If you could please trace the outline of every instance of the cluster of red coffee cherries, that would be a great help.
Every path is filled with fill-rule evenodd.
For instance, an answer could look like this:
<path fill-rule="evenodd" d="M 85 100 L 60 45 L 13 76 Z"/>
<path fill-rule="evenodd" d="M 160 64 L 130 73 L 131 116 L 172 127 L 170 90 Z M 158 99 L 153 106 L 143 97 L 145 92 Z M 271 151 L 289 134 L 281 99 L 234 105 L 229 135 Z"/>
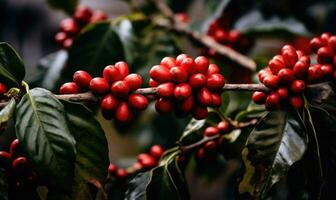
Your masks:
<path fill-rule="evenodd" d="M 166 113 L 174 111 L 177 117 L 186 117 L 191 111 L 194 119 L 202 119 L 206 118 L 208 114 L 207 107 L 210 106 L 217 107 L 221 105 L 221 90 L 225 83 L 225 79 L 220 73 L 219 67 L 214 64 L 210 64 L 208 59 L 204 56 L 200 56 L 195 59 L 186 54 L 181 54 L 175 58 L 171 57 L 166 57 L 162 59 L 160 65 L 153 66 L 150 70 L 150 76 L 149 87 L 157 87 L 157 95 L 158 99 L 155 105 L 157 112 L 162 113 Z"/>
<path fill-rule="evenodd" d="M 116 165 L 111 163 L 108 168 L 108 173 L 110 178 L 122 179 L 126 179 L 127 178 L 133 174 L 151 169 L 157 166 L 159 162 L 160 159 L 164 153 L 164 149 L 159 145 L 155 145 L 153 146 L 152 146 L 149 153 L 142 153 L 137 156 L 137 162 L 134 163 L 131 167 L 127 169 L 123 168 L 120 168 Z"/>
<path fill-rule="evenodd" d="M 19 192 L 17 191 L 24 192 L 32 188 L 32 187 L 36 187 L 37 181 L 37 174 L 32 170 L 26 157 L 24 156 L 20 147 L 18 139 L 16 139 L 11 143 L 9 152 L 4 151 L 0 151 L 0 168 L 2 168 L 6 170 L 10 183 L 10 187 L 12 191 Z"/>
<path fill-rule="evenodd" d="M 314 37 L 310 42 L 310 46 L 312 51 L 317 54 L 317 60 L 318 64 L 314 65 L 317 76 L 314 81 L 323 81 L 323 79 L 327 79 L 332 76 L 335 80 L 336 78 L 336 54 L 335 56 L 336 48 L 336 35 L 332 35 L 329 33 L 324 33 L 318 37 Z"/>
<path fill-rule="evenodd" d="M 141 76 L 134 73 L 129 75 L 129 69 L 126 62 L 121 61 L 111 65 L 106 66 L 103 71 L 103 77 L 98 77 L 92 78 L 88 72 L 80 70 L 74 73 L 73 78 L 73 82 L 64 83 L 60 88 L 60 94 L 75 94 L 81 92 L 90 91 L 94 94 L 100 97 L 100 105 L 103 115 L 107 119 L 111 119 L 113 118 L 119 122 L 125 123 L 131 120 L 136 112 L 143 110 L 148 106 L 148 100 L 146 96 L 133 92 L 141 87 L 143 81 Z"/>
<path fill-rule="evenodd" d="M 76 8 L 76 9 L 72 17 L 62 20 L 60 24 L 60 30 L 55 36 L 55 40 L 62 48 L 66 49 L 70 48 L 73 42 L 74 37 L 88 24 L 106 20 L 108 16 L 105 12 L 98 10 L 93 10 L 87 6 L 81 5 Z"/>
<path fill-rule="evenodd" d="M 302 107 L 303 103 L 302 95 L 306 87 L 306 83 L 311 81 L 311 80 L 315 79 L 315 74 L 310 66 L 310 57 L 306 55 L 301 51 L 297 51 L 293 46 L 289 45 L 285 45 L 281 50 L 280 54 L 275 56 L 269 61 L 268 68 L 264 69 L 260 71 L 258 76 L 260 81 L 267 87 L 271 89 L 271 91 L 268 95 L 264 92 L 254 92 L 252 98 L 255 103 L 260 104 L 265 104 L 266 109 L 270 110 L 277 109 L 281 108 L 282 105 L 290 104 L 297 109 Z"/>
<path fill-rule="evenodd" d="M 2 83 L 0 83 L 0 96 L 4 95 L 4 94 L 8 91 L 6 85 L 5 85 Z"/>
<path fill-rule="evenodd" d="M 211 23 L 207 32 L 207 35 L 211 37 L 217 42 L 224 45 L 232 48 L 233 49 L 243 53 L 247 52 L 250 48 L 251 47 L 251 43 L 248 38 L 243 35 L 237 30 L 229 30 L 225 23 L 220 23 L 223 21 L 221 20 L 216 20 Z M 204 50 L 203 50 L 205 55 L 207 55 L 211 57 L 215 57 L 218 55 L 216 51 L 212 49 L 206 49 Z"/>
<path fill-rule="evenodd" d="M 219 138 L 215 140 L 211 140 L 207 142 L 200 148 L 198 150 L 195 156 L 197 157 L 195 157 L 197 161 L 203 161 L 208 158 L 212 158 L 218 151 L 223 141 L 223 138 L 219 137 L 221 138 Z M 203 135 L 205 137 L 212 137 L 218 135 L 223 135 L 228 133 L 232 131 L 232 127 L 231 125 L 228 121 L 224 120 L 217 124 L 217 126 L 210 126 L 205 129 Z"/>

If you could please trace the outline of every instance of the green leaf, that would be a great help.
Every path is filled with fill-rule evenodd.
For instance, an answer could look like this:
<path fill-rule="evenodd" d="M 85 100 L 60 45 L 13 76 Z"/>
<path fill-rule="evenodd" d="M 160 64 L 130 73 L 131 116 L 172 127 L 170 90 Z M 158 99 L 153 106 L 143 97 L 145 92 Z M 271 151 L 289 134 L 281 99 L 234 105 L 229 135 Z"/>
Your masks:
<path fill-rule="evenodd" d="M 242 157 L 245 167 L 245 172 L 242 180 L 239 186 L 239 193 L 242 194 L 247 193 L 257 199 L 264 199 L 266 198 L 271 187 L 284 176 L 285 176 L 292 164 L 300 160 L 306 150 L 307 146 L 306 132 L 301 120 L 296 113 L 281 111 L 274 111 L 268 113 L 256 126 L 251 133 L 248 139 L 245 147 L 242 152 Z"/>
<path fill-rule="evenodd" d="M 25 68 L 22 60 L 18 54 L 9 44 L 5 43 L 0 43 L 0 81 L 6 83 L 8 83 L 8 85 L 16 85 L 20 84 L 23 79 L 25 75 Z"/>
<path fill-rule="evenodd" d="M 1 131 L 4 129 L 7 124 L 7 123 L 10 119 L 11 118 L 12 118 L 15 111 L 16 102 L 14 98 L 12 98 L 8 103 L 0 112 L 0 131 Z M 0 132 L 1 134 L 2 132 Z"/>
<path fill-rule="evenodd" d="M 124 52 L 122 44 L 118 36 L 113 28 L 112 22 L 102 22 L 88 25 L 76 38 L 69 52 L 69 56 L 66 73 L 66 78 L 71 79 L 74 72 L 78 70 L 85 70 L 93 76 L 101 76 L 103 70 L 105 66 L 115 63 L 119 61 L 124 60 Z"/>
<path fill-rule="evenodd" d="M 206 122 L 206 120 L 196 120 L 193 117 L 184 130 L 182 135 L 179 141 L 181 144 L 186 145 L 197 141 L 202 139 L 203 138 L 202 134 L 199 134 L 199 130 L 202 129 Z"/>
<path fill-rule="evenodd" d="M 70 129 L 72 134 L 76 140 L 76 146 L 77 150 L 75 166 L 73 193 L 73 199 L 83 199 L 84 196 L 86 199 L 90 199 L 88 195 L 82 195 L 90 193 L 87 188 L 87 183 L 93 180 L 100 182 L 104 181 L 107 175 L 107 170 L 109 163 L 108 150 L 108 146 L 106 138 L 103 130 L 98 121 L 95 119 L 94 114 L 82 105 L 81 104 L 71 103 L 66 101 L 62 101 L 65 109 L 68 120 L 68 125 Z"/>
<path fill-rule="evenodd" d="M 9 187 L 7 177 L 5 170 L 0 168 L 0 200 L 8 200 L 9 198 L 9 193 L 8 195 L 9 189 Z"/>
<path fill-rule="evenodd" d="M 128 191 L 126 193 L 125 200 L 138 200 L 147 199 L 152 200 L 156 199 L 169 200 L 173 199 L 179 200 L 190 199 L 186 181 L 182 172 L 178 164 L 178 152 L 173 152 L 169 156 L 160 166 L 153 169 L 148 172 L 138 174 L 134 179 L 130 182 Z"/>
<path fill-rule="evenodd" d="M 16 122 L 15 126 L 16 130 L 16 135 L 25 151 L 27 154 L 29 160 L 33 163 L 34 167 L 38 171 L 40 176 L 46 178 L 52 186 L 64 191 L 70 192 L 76 151 L 75 146 L 76 142 L 74 138 L 70 133 L 67 123 L 63 105 L 53 94 L 46 90 L 41 88 L 35 88 L 24 95 L 20 102 L 16 108 Z"/>
<path fill-rule="evenodd" d="M 77 0 L 47 0 L 48 4 L 53 8 L 62 10 L 68 14 L 72 14 L 75 10 L 77 6 L 79 1 Z"/>

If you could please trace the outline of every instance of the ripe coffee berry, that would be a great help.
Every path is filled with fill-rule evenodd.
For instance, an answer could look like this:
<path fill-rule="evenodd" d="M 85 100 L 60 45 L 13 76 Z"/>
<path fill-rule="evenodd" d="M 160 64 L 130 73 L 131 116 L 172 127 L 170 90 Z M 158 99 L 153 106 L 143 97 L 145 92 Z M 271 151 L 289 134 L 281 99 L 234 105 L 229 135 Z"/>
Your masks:
<path fill-rule="evenodd" d="M 116 109 L 119 104 L 120 100 L 111 94 L 109 94 L 105 95 L 101 100 L 101 102 L 100 106 L 103 111 L 112 112 Z"/>
<path fill-rule="evenodd" d="M 130 109 L 127 103 L 125 102 L 120 102 L 116 109 L 115 114 L 115 119 L 120 122 L 124 123 L 128 122 L 131 118 L 132 116 Z"/>
<path fill-rule="evenodd" d="M 150 152 L 152 156 L 158 160 L 159 160 L 164 153 L 164 149 L 159 145 L 155 145 L 151 147 Z"/>
<path fill-rule="evenodd" d="M 0 95 L 2 95 L 6 93 L 7 91 L 7 87 L 2 83 L 0 83 Z"/>
<path fill-rule="evenodd" d="M 115 175 L 117 173 L 118 169 L 119 168 L 115 165 L 111 163 L 112 164 L 109 164 L 108 170 L 108 174 L 111 175 Z"/>
<path fill-rule="evenodd" d="M 157 100 L 155 104 L 155 108 L 158 113 L 166 113 L 171 112 L 174 108 L 174 101 L 173 99 L 169 99 L 161 98 Z"/>
<path fill-rule="evenodd" d="M 168 97 L 173 97 L 174 95 L 174 90 L 175 88 L 174 83 L 170 82 L 168 82 L 166 83 L 160 84 L 157 88 L 157 93 L 159 97 L 170 98 Z"/>
<path fill-rule="evenodd" d="M 219 131 L 220 134 L 225 134 L 230 132 L 231 130 L 230 123 L 227 121 L 220 121 L 222 122 L 218 123 L 217 127 Z"/>
<path fill-rule="evenodd" d="M 290 90 L 293 94 L 294 93 L 298 94 L 303 92 L 305 88 L 306 85 L 305 84 L 302 80 L 295 80 L 291 83 Z"/>
<path fill-rule="evenodd" d="M 252 100 L 257 104 L 264 104 L 266 100 L 267 96 L 264 92 L 261 92 L 258 91 L 254 92 L 252 96 Z"/>
<path fill-rule="evenodd" d="M 75 82 L 79 87 L 84 88 L 88 88 L 90 87 L 90 83 L 92 79 L 91 75 L 85 71 L 81 70 L 76 72 L 75 72 L 73 76 L 73 82 Z"/>
<path fill-rule="evenodd" d="M 148 104 L 148 100 L 145 96 L 138 94 L 132 94 L 128 96 L 128 105 L 134 109 L 138 111 L 143 110 L 146 108 L 147 108 Z"/>
<path fill-rule="evenodd" d="M 216 127 L 208 126 L 210 127 L 207 127 L 204 131 L 204 136 L 206 136 L 210 137 L 216 135 L 220 134 L 219 133 L 219 129 Z"/>
<path fill-rule="evenodd" d="M 190 86 L 194 89 L 196 89 L 206 86 L 207 82 L 207 79 L 205 75 L 200 73 L 196 73 L 198 74 L 194 74 L 190 77 L 189 82 Z"/>
<path fill-rule="evenodd" d="M 67 82 L 69 83 L 64 83 L 60 88 L 59 93 L 62 94 L 76 94 L 80 92 L 80 89 L 76 83 L 72 82 Z"/>
<path fill-rule="evenodd" d="M 112 93 L 116 95 L 117 96 L 122 97 L 127 96 L 130 90 L 128 83 L 125 81 L 116 81 L 116 82 L 112 84 L 111 89 Z"/>
<path fill-rule="evenodd" d="M 192 90 L 189 84 L 183 83 L 177 85 L 176 86 L 174 90 L 174 94 L 175 98 L 181 100 L 185 99 L 190 96 L 192 95 Z"/>
<path fill-rule="evenodd" d="M 109 88 L 109 84 L 106 79 L 99 77 L 95 77 L 97 78 L 93 78 L 90 82 L 90 90 L 95 93 L 98 94 L 103 94 L 107 93 L 110 87 Z"/>
<path fill-rule="evenodd" d="M 131 74 L 127 75 L 124 79 L 128 85 L 130 90 L 133 91 L 134 91 L 140 88 L 142 84 L 143 81 L 141 76 L 138 74 L 132 73 L 134 74 Z"/>
<path fill-rule="evenodd" d="M 105 67 L 103 71 L 103 75 L 104 79 L 105 79 L 110 83 L 112 83 L 118 81 L 122 79 L 121 74 L 118 68 L 113 65 L 109 65 Z"/>

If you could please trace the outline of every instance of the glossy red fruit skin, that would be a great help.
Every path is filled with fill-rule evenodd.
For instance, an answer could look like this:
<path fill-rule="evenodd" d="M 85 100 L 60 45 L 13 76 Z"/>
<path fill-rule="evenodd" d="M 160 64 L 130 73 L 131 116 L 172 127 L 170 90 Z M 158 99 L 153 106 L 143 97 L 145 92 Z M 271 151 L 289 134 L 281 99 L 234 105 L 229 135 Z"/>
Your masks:
<path fill-rule="evenodd" d="M 191 58 L 187 58 L 183 59 L 183 60 L 180 65 L 181 68 L 185 69 L 188 73 L 190 75 L 195 74 L 197 72 L 196 65 L 193 59 Z"/>
<path fill-rule="evenodd" d="M 212 100 L 212 106 L 215 107 L 220 107 L 222 103 L 221 96 L 219 94 L 213 93 L 211 94 Z"/>
<path fill-rule="evenodd" d="M 138 157 L 138 161 L 144 168 L 148 169 L 156 166 L 157 165 L 157 161 L 154 158 L 154 157 L 148 154 L 140 154 Z"/>
<path fill-rule="evenodd" d="M 72 82 L 67 82 L 69 83 L 64 83 L 60 88 L 59 93 L 62 94 L 76 94 L 80 92 L 80 88 L 78 87 L 76 83 Z"/>
<path fill-rule="evenodd" d="M 7 87 L 2 83 L 0 83 L 0 95 L 2 95 L 6 93 L 7 91 Z"/>
<path fill-rule="evenodd" d="M 104 96 L 101 100 L 100 106 L 103 111 L 112 112 L 116 109 L 119 104 L 120 100 L 118 98 L 111 94 L 108 94 Z"/>
<path fill-rule="evenodd" d="M 307 72 L 308 76 L 307 74 L 308 80 L 310 82 L 315 82 L 319 80 L 323 77 L 323 71 L 321 70 L 321 66 L 319 65 L 313 65 L 308 68 L 308 74 Z"/>
<path fill-rule="evenodd" d="M 174 90 L 175 86 L 174 83 L 170 82 L 166 83 L 163 83 L 158 86 L 157 87 L 157 93 L 159 97 L 170 98 L 168 97 L 173 97 L 174 95 Z"/>
<path fill-rule="evenodd" d="M 89 23 L 94 23 L 105 20 L 109 17 L 108 16 L 105 12 L 100 10 L 96 10 L 96 12 L 95 10 L 90 18 Z"/>
<path fill-rule="evenodd" d="M 321 68 L 322 71 L 324 75 L 331 75 L 333 72 L 333 66 L 329 64 L 324 64 L 326 65 L 322 65 Z"/>
<path fill-rule="evenodd" d="M 0 168 L 10 169 L 12 164 L 11 154 L 8 154 L 10 153 L 4 151 L 0 151 Z"/>
<path fill-rule="evenodd" d="M 208 71 L 207 72 L 208 76 L 209 74 L 213 74 L 220 73 L 220 68 L 215 64 L 209 64 Z"/>
<path fill-rule="evenodd" d="M 268 76 L 272 75 L 272 73 L 269 69 L 268 67 L 267 69 L 263 69 L 259 71 L 258 76 L 259 81 L 263 83 L 265 78 Z"/>
<path fill-rule="evenodd" d="M 330 37 L 331 37 L 331 33 L 327 32 L 323 32 L 325 33 L 322 33 L 320 38 L 321 38 L 322 41 L 326 44 L 327 44 Z"/>
<path fill-rule="evenodd" d="M 298 109 L 302 107 L 303 106 L 303 102 L 302 97 L 298 96 L 291 96 L 289 99 L 290 104 L 296 109 Z"/>
<path fill-rule="evenodd" d="M 260 105 L 265 103 L 267 96 L 264 92 L 263 92 L 258 91 L 254 92 L 252 96 L 252 100 L 257 104 L 261 104 Z"/>
<path fill-rule="evenodd" d="M 169 68 L 164 66 L 158 65 L 156 65 L 151 68 L 149 73 L 151 78 L 155 81 L 159 83 L 168 82 L 172 81 L 173 79 L 173 78 L 169 71 Z"/>
<path fill-rule="evenodd" d="M 198 74 L 193 74 L 189 79 L 189 83 L 192 88 L 196 89 L 206 86 L 207 82 L 207 79 L 205 75 L 200 73 L 196 73 Z"/>
<path fill-rule="evenodd" d="M 174 90 L 174 95 L 176 99 L 182 100 L 187 98 L 188 97 L 192 95 L 192 90 L 189 84 L 183 83 L 181 83 L 177 85 L 176 86 Z"/>
<path fill-rule="evenodd" d="M 331 47 L 334 51 L 336 48 L 336 36 L 335 35 L 331 36 L 328 40 L 328 44 L 330 48 Z"/>
<path fill-rule="evenodd" d="M 128 83 L 125 81 L 116 81 L 118 82 L 113 83 L 111 87 L 111 92 L 117 96 L 122 97 L 123 97 L 127 96 L 130 90 Z"/>
<path fill-rule="evenodd" d="M 73 39 L 72 38 L 68 38 L 64 40 L 63 44 L 63 48 L 66 49 L 70 49 L 70 47 L 71 47 L 73 43 Z"/>
<path fill-rule="evenodd" d="M 198 120 L 204 119 L 208 116 L 208 112 L 207 107 L 201 106 L 194 106 L 193 111 L 193 117 Z"/>
<path fill-rule="evenodd" d="M 215 153 L 217 150 L 217 145 L 215 141 L 209 141 L 205 143 L 203 148 L 204 148 L 206 154 L 208 154 Z"/>
<path fill-rule="evenodd" d="M 283 46 L 281 50 L 281 54 L 284 54 L 284 52 L 290 50 L 288 51 L 293 51 L 294 50 L 295 51 L 296 50 L 292 45 L 288 44 L 287 44 Z"/>
<path fill-rule="evenodd" d="M 280 100 L 280 98 L 278 94 L 274 92 L 270 94 L 269 94 L 266 99 L 266 102 L 267 106 L 272 106 L 270 107 L 277 106 L 279 104 Z"/>
<path fill-rule="evenodd" d="M 202 135 L 209 137 L 214 136 L 219 134 L 219 129 L 216 127 L 211 126 L 207 127 L 204 131 L 204 134 Z"/>
<path fill-rule="evenodd" d="M 225 40 L 227 39 L 227 33 L 222 29 L 219 29 L 215 30 L 215 31 L 213 35 L 213 37 L 217 42 L 221 43 L 226 41 Z"/>
<path fill-rule="evenodd" d="M 202 104 L 200 105 L 207 106 L 211 106 L 212 104 L 212 96 L 210 92 L 207 88 L 202 88 L 198 93 L 197 98 L 200 103 Z"/>
<path fill-rule="evenodd" d="M 319 48 L 319 49 L 317 53 L 317 59 L 319 63 L 323 64 L 328 63 L 332 63 L 333 61 L 334 53 L 332 48 L 328 47 L 323 47 Z"/>
<path fill-rule="evenodd" d="M 155 145 L 151 147 L 150 152 L 151 155 L 158 160 L 159 160 L 164 153 L 164 148 L 163 150 L 162 146 L 158 145 Z"/>
<path fill-rule="evenodd" d="M 209 66 L 209 61 L 206 57 L 202 56 L 200 56 L 195 59 L 195 64 L 197 72 L 202 74 L 206 74 L 208 70 Z"/>
<path fill-rule="evenodd" d="M 62 46 L 64 41 L 67 39 L 67 34 L 64 32 L 58 32 L 55 36 L 55 40 L 57 44 Z"/>
<path fill-rule="evenodd" d="M 144 95 L 138 94 L 132 94 L 128 96 L 128 105 L 136 110 L 140 111 L 146 109 L 148 105 L 148 100 Z"/>
<path fill-rule="evenodd" d="M 126 179 L 129 175 L 128 171 L 125 169 L 120 168 L 120 169 L 117 170 L 116 174 L 116 178 L 121 179 Z"/>
<path fill-rule="evenodd" d="M 308 65 L 302 61 L 298 61 L 294 66 L 293 69 L 293 73 L 294 73 L 296 77 L 301 78 L 305 77 L 307 73 L 309 66 L 310 65 Z"/>
<path fill-rule="evenodd" d="M 108 169 L 108 174 L 113 176 L 114 174 L 115 176 L 118 170 L 118 167 L 115 165 L 111 163 L 110 162 Z"/>
<path fill-rule="evenodd" d="M 174 108 L 174 101 L 173 99 L 169 99 L 161 98 L 157 100 L 155 104 L 155 108 L 158 113 L 166 113 L 171 112 Z"/>
<path fill-rule="evenodd" d="M 287 49 L 282 52 L 282 56 L 284 60 L 286 67 L 291 68 L 293 67 L 296 62 L 297 62 L 298 58 L 296 51 L 291 49 Z"/>
<path fill-rule="evenodd" d="M 230 132 L 231 131 L 230 124 L 228 121 L 222 121 L 218 123 L 217 127 L 219 131 L 220 134 L 225 134 Z"/>
<path fill-rule="evenodd" d="M 276 88 L 278 86 L 279 82 L 279 81 L 278 77 L 273 75 L 268 75 L 270 76 L 266 76 L 264 79 L 264 82 L 263 83 L 266 87 L 271 88 Z"/>
<path fill-rule="evenodd" d="M 143 82 L 143 81 L 142 77 L 138 74 L 133 73 L 128 75 L 123 79 L 128 83 L 128 84 L 130 91 L 134 91 L 140 88 Z"/>
<path fill-rule="evenodd" d="M 175 66 L 176 66 L 176 62 L 175 58 L 171 57 L 165 57 L 161 60 L 160 65 L 170 68 L 171 68 Z"/>
<path fill-rule="evenodd" d="M 278 75 L 277 74 L 281 69 L 285 68 L 285 67 L 284 63 L 277 59 L 272 59 L 268 64 L 269 67 L 271 71 L 274 75 Z"/>
<path fill-rule="evenodd" d="M 316 53 L 320 47 L 324 46 L 325 45 L 323 41 L 319 38 L 318 37 L 314 37 L 310 42 L 310 46 L 312 50 L 312 51 Z"/>
<path fill-rule="evenodd" d="M 295 80 L 291 83 L 290 90 L 292 93 L 297 93 L 295 94 L 302 93 L 305 89 L 306 85 L 304 81 L 297 79 Z"/>
<path fill-rule="evenodd" d="M 161 84 L 157 82 L 150 78 L 149 83 L 148 82 L 149 87 L 156 87 L 160 85 Z"/>
<path fill-rule="evenodd" d="M 178 109 L 183 116 L 188 114 L 192 109 L 194 105 L 194 97 L 192 96 L 187 97 L 186 99 L 180 100 L 177 104 Z"/>
<path fill-rule="evenodd" d="M 142 164 L 141 164 L 138 162 L 137 162 L 132 165 L 132 169 L 135 171 L 139 171 L 143 170 L 143 168 Z"/>
<path fill-rule="evenodd" d="M 127 63 L 123 61 L 118 61 L 120 62 L 115 63 L 115 67 L 118 69 L 119 69 L 121 76 L 122 80 L 123 79 L 129 74 L 129 68 Z"/>
<path fill-rule="evenodd" d="M 92 10 L 87 6 L 81 5 L 77 7 L 73 15 L 74 19 L 79 22 L 85 24 L 89 22 L 92 15 Z"/>
<path fill-rule="evenodd" d="M 28 161 L 26 157 L 19 157 L 14 160 L 13 159 L 12 166 L 13 170 L 18 173 L 21 174 L 27 174 L 29 171 L 29 166 Z"/>
<path fill-rule="evenodd" d="M 76 22 L 72 18 L 69 18 L 62 20 L 60 24 L 60 29 L 61 31 L 67 33 L 65 34 L 73 35 L 77 34 L 79 31 L 79 27 L 78 27 Z"/>
<path fill-rule="evenodd" d="M 121 80 L 122 78 L 121 74 L 118 68 L 117 68 L 113 65 L 109 65 L 105 67 L 103 71 L 103 75 L 104 79 L 106 79 L 110 84 L 115 82 Z"/>
<path fill-rule="evenodd" d="M 91 75 L 87 72 L 82 70 L 78 70 L 80 71 L 76 71 L 73 76 L 73 82 L 75 82 L 79 87 L 84 88 L 89 88 L 90 84 L 90 82 L 92 79 Z"/>
<path fill-rule="evenodd" d="M 100 94 L 104 94 L 108 91 L 110 87 L 108 81 L 106 79 L 99 77 L 95 77 L 97 78 L 93 78 L 90 82 L 90 89 L 93 93 Z"/>
<path fill-rule="evenodd" d="M 288 83 L 292 81 L 293 79 L 294 81 L 295 76 L 294 78 L 294 74 L 292 70 L 287 68 L 283 68 L 285 69 L 281 69 L 278 73 L 277 77 L 278 77 L 280 83 Z"/>
<path fill-rule="evenodd" d="M 10 146 L 10 154 L 12 159 L 15 158 L 16 158 L 23 155 L 23 154 L 20 147 L 19 141 L 20 140 L 17 139 L 13 140 Z"/>
<path fill-rule="evenodd" d="M 288 91 L 287 87 L 281 87 L 276 90 L 276 91 L 280 98 L 282 99 L 286 99 L 288 96 Z"/>
<path fill-rule="evenodd" d="M 211 74 L 207 76 L 207 88 L 211 91 L 220 91 L 225 84 L 225 81 L 224 76 L 223 76 L 220 74 Z"/>
<path fill-rule="evenodd" d="M 177 83 L 181 83 L 186 81 L 188 77 L 188 73 L 184 68 L 180 67 L 172 67 L 169 72 L 170 72 L 171 76 L 172 74 L 173 80 Z"/>
<path fill-rule="evenodd" d="M 126 102 L 120 102 L 120 103 L 117 108 L 115 112 L 115 119 L 120 122 L 123 123 L 125 123 L 130 120 L 131 115 L 129 107 Z"/>

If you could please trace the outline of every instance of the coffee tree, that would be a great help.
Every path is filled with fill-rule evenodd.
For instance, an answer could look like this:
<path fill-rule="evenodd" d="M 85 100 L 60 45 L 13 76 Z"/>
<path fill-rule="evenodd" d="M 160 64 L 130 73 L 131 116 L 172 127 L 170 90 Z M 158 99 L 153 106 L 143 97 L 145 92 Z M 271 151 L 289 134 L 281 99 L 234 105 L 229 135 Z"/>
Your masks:
<path fill-rule="evenodd" d="M 25 64 L 9 43 L 0 42 L 0 137 L 6 137 L 8 145 L 0 148 L 0 199 L 191 199 L 196 191 L 194 182 L 189 179 L 191 172 L 208 178 L 210 183 L 223 173 L 230 173 L 234 180 L 227 189 L 232 199 L 269 199 L 278 198 L 301 199 L 335 199 L 335 189 L 335 126 L 336 35 L 322 33 L 308 40 L 307 47 L 290 42 L 277 50 L 278 53 L 259 61 L 247 56 L 258 38 L 252 31 L 240 31 L 233 28 L 236 18 L 245 16 L 235 1 L 230 3 L 211 1 L 207 2 L 210 14 L 202 25 L 206 30 L 200 32 L 186 13 L 175 13 L 164 1 L 154 0 L 139 5 L 129 0 L 133 13 L 111 20 L 105 12 L 94 10 L 75 1 L 48 1 L 51 7 L 65 10 L 70 16 L 61 22 L 59 32 L 55 34 L 55 41 L 62 49 L 42 59 L 38 76 L 25 80 Z M 132 132 L 136 135 L 150 134 L 153 139 L 136 158 L 126 162 L 110 159 L 108 143 L 113 144 L 106 135 L 107 130 L 102 128 L 101 123 L 111 123 L 119 133 Z M 181 38 L 185 38 L 198 52 L 194 57 L 182 50 Z M 287 24 L 264 21 L 268 25 L 294 35 Z M 228 166 L 233 159 L 239 163 L 233 175 Z"/>

